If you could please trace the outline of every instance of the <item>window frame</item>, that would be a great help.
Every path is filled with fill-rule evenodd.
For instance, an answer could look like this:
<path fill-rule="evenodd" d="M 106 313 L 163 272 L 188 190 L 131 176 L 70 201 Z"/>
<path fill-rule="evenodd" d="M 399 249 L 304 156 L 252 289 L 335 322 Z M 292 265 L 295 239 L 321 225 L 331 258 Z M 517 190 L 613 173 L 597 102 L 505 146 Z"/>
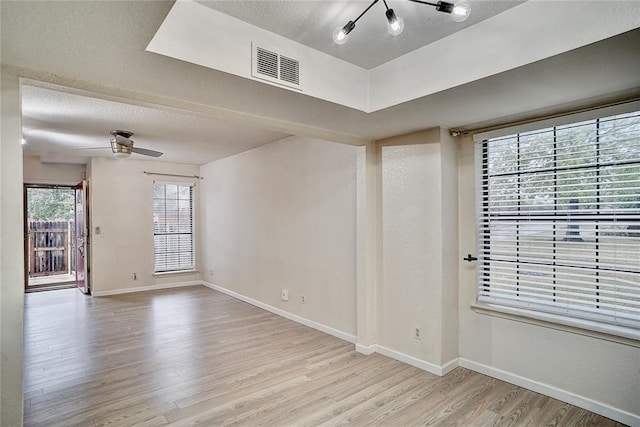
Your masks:
<path fill-rule="evenodd" d="M 184 181 L 165 181 L 153 180 L 152 200 L 153 230 L 153 257 L 154 261 L 153 270 L 155 276 L 195 272 L 197 259 L 196 254 L 196 220 L 195 216 L 196 206 L 196 202 L 195 183 Z M 190 221 L 190 232 L 157 232 L 156 219 L 156 200 L 164 200 L 165 212 L 166 210 L 166 186 L 173 185 L 185 187 L 189 187 Z M 164 264 L 165 268 L 159 268 L 157 259 L 159 247 L 156 244 L 156 236 L 167 236 L 170 235 L 189 235 L 191 241 L 190 250 L 186 251 L 179 251 L 179 253 L 190 253 L 191 257 L 191 261 L 187 266 L 178 261 L 177 266 L 173 268 L 169 267 L 170 263 L 165 260 Z M 162 199 L 156 198 L 156 186 L 159 185 L 165 186 L 165 195 Z M 176 203 L 180 200 L 179 195 L 180 191 L 178 187 L 176 194 Z"/>
<path fill-rule="evenodd" d="M 582 334 L 640 347 L 640 328 L 612 324 L 590 319 L 568 316 L 560 312 L 555 313 L 551 310 L 545 312 L 515 305 L 511 306 L 500 303 L 493 303 L 485 301 L 479 301 L 480 297 L 481 276 L 483 269 L 482 260 L 479 256 L 475 285 L 475 302 L 471 304 L 472 309 L 478 313 Z M 632 101 L 606 107 L 572 113 L 493 130 L 473 134 L 475 165 L 475 194 L 476 220 L 475 224 L 476 236 L 476 247 L 480 256 L 483 243 L 481 222 L 483 218 L 483 207 L 485 202 L 482 193 L 483 180 L 482 149 L 483 141 L 491 139 L 567 125 L 636 111 L 640 111 L 640 101 Z"/>

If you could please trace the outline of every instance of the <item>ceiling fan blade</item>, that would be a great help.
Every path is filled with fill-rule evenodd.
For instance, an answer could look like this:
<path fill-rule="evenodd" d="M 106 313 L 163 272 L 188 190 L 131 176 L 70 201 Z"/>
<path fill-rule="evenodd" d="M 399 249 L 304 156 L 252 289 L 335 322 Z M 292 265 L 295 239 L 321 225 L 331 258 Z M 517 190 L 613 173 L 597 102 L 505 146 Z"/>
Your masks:
<path fill-rule="evenodd" d="M 156 151 L 148 149 L 140 148 L 136 147 L 132 147 L 132 152 L 143 155 L 155 157 L 159 157 L 163 155 L 163 153 L 161 152 Z"/>
<path fill-rule="evenodd" d="M 116 136 L 115 134 L 115 140 L 117 144 L 122 145 L 127 147 L 131 147 L 133 145 L 133 141 L 132 140 L 121 135 L 117 134 Z"/>
<path fill-rule="evenodd" d="M 108 147 L 81 147 L 79 148 L 75 148 L 68 150 L 71 151 L 83 151 L 98 150 L 102 150 L 111 149 Z"/>

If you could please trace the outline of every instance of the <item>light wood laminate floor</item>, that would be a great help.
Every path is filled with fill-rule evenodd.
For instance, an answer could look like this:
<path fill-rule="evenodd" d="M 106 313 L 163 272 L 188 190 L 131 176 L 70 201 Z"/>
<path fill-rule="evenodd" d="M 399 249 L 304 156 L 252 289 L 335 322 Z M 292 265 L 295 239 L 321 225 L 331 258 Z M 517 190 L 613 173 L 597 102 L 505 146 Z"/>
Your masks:
<path fill-rule="evenodd" d="M 462 368 L 440 377 L 377 354 L 366 356 L 354 352 L 354 345 L 283 318 L 204 287 L 193 287 L 96 298 L 86 297 L 75 289 L 27 294 L 25 311 L 25 426 L 63 426 L 256 425 L 279 426 L 336 425 L 455 425 L 470 426 L 511 425 L 525 426 L 564 425 L 615 426 L 615 422 L 579 408 Z"/>

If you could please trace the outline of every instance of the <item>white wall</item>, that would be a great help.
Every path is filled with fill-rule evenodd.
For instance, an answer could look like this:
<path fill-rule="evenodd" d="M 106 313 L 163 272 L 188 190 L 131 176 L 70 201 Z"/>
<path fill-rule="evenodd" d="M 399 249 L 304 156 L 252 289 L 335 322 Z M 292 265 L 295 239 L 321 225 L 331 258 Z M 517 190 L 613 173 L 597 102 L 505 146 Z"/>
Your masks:
<path fill-rule="evenodd" d="M 640 422 L 640 348 L 535 325 L 479 314 L 470 309 L 470 304 L 475 301 L 475 265 L 465 262 L 460 264 L 459 318 L 460 326 L 459 349 L 460 357 L 470 362 L 473 368 L 532 387 L 541 386 L 549 393 L 558 392 L 563 400 L 577 396 L 577 403 L 601 413 L 620 419 L 621 411 L 626 411 L 629 416 L 623 420 L 632 424 Z M 475 253 L 475 180 L 473 143 L 469 137 L 460 142 L 459 169 L 459 206 L 460 254 Z"/>
<path fill-rule="evenodd" d="M 93 158 L 90 167 L 89 185 L 91 236 L 90 244 L 91 252 L 91 269 L 92 291 L 95 296 L 127 291 L 132 288 L 152 288 L 174 283 L 181 283 L 202 280 L 201 272 L 158 277 L 154 276 L 153 241 L 153 180 L 194 182 L 196 179 L 150 176 L 143 173 L 145 171 L 193 176 L 198 174 L 200 167 L 193 165 L 177 164 L 126 159 L 104 158 Z M 194 194 L 195 202 L 196 237 L 199 233 L 198 194 L 201 183 L 197 181 Z M 199 270 L 199 262 L 197 257 L 195 269 Z M 96 235 L 96 227 L 100 227 L 101 233 Z M 137 274 L 137 280 L 133 280 L 133 273 Z M 196 256 L 199 243 L 196 239 Z"/>
<path fill-rule="evenodd" d="M 22 426 L 23 402 L 22 390 L 23 382 L 22 371 L 23 349 L 23 303 L 24 287 L 23 210 L 21 128 L 21 117 L 19 79 L 18 75 L 3 66 L 0 81 L 0 119 L 1 123 L 0 144 L 0 255 L 0 351 L 1 355 L 0 370 L 0 426 Z"/>
<path fill-rule="evenodd" d="M 201 173 L 204 177 L 201 194 L 203 233 L 203 267 L 205 281 L 249 298 L 351 335 L 356 334 L 355 241 L 356 163 L 357 148 L 303 137 L 291 137 L 244 153 L 202 166 Z M 281 301 L 280 294 L 283 287 L 289 290 L 289 302 Z M 301 303 L 301 295 L 306 296 L 306 304 Z"/>
<path fill-rule="evenodd" d="M 197 3 L 181 1 L 176 2 L 145 50 L 255 80 L 251 70 L 252 58 L 252 44 L 257 43 L 260 47 L 300 61 L 300 86 L 290 90 L 333 102 L 363 111 L 367 111 L 368 91 L 368 74 L 367 70 L 271 32 L 262 29 Z"/>
<path fill-rule="evenodd" d="M 436 371 L 457 357 L 457 318 L 456 314 L 457 288 L 457 209 L 456 192 L 451 190 L 452 185 L 456 188 L 457 166 L 457 148 L 443 130 L 435 129 L 381 141 L 382 187 L 382 281 L 380 299 L 380 334 L 378 343 L 386 348 L 431 364 Z M 414 339 L 414 326 L 421 329 L 422 339 Z"/>
<path fill-rule="evenodd" d="M 440 213 L 442 232 L 441 252 L 442 256 L 442 296 L 441 303 L 443 308 L 442 317 L 442 363 L 453 360 L 458 357 L 458 312 L 457 308 L 459 275 L 458 268 L 461 259 L 459 247 L 459 240 L 458 217 L 459 212 L 458 191 L 458 148 L 457 139 L 450 136 L 448 129 L 440 128 L 440 135 L 439 135 L 441 154 L 440 162 L 441 166 L 441 206 Z"/>
<path fill-rule="evenodd" d="M 86 174 L 86 165 L 80 164 L 41 163 L 39 156 L 23 155 L 23 179 L 25 183 L 34 184 L 71 185 L 75 185 L 85 178 Z"/>

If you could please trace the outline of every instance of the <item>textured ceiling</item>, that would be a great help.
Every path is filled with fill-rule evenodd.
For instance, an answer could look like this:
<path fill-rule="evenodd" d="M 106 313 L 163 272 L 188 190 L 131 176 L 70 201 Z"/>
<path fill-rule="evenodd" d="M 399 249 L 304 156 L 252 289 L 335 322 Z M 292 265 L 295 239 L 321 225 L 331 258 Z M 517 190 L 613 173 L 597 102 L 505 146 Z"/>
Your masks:
<path fill-rule="evenodd" d="M 284 133 L 264 130 L 220 119 L 215 119 L 173 110 L 146 107 L 57 91 L 34 86 L 24 85 L 22 90 L 23 136 L 26 142 L 24 149 L 25 154 L 39 155 L 46 161 L 85 162 L 88 157 L 112 157 L 109 131 L 115 129 L 134 131 L 134 146 L 164 152 L 159 160 L 178 163 L 203 164 L 257 147 L 290 136 Z M 133 153 L 131 157 L 148 160 L 152 158 Z"/>
<path fill-rule="evenodd" d="M 316 1 L 266 0 L 232 1 L 198 0 L 197 2 L 236 18 L 364 68 L 370 69 L 438 40 L 504 11 L 523 2 L 514 0 L 471 0 L 472 11 L 469 19 L 462 23 L 455 23 L 449 14 L 437 12 L 434 7 L 402 0 L 387 0 L 388 6 L 394 10 L 396 15 L 403 18 L 405 25 L 403 33 L 395 37 L 388 34 L 384 3 L 380 0 L 358 21 L 346 44 L 339 46 L 332 41 L 332 34 L 335 28 L 345 25 L 349 20 L 353 20 L 369 6 L 371 1 L 356 0 L 350 1 Z"/>
<path fill-rule="evenodd" d="M 1 63 L 16 66 L 21 76 L 84 90 L 125 101 L 116 108 L 104 107 L 117 113 L 107 121 L 101 111 L 102 99 L 88 115 L 88 103 L 95 102 L 76 95 L 56 101 L 41 90 L 24 91 L 24 127 L 28 153 L 35 153 L 37 146 L 45 157 L 57 152 L 78 159 L 78 153 L 64 145 L 107 147 L 110 129 L 127 127 L 136 134 L 133 138 L 138 146 L 166 152 L 159 160 L 189 162 L 189 157 L 199 164 L 222 153 L 211 155 L 212 145 L 223 144 L 223 151 L 245 144 L 249 129 L 256 145 L 291 133 L 344 142 L 383 138 L 437 126 L 456 128 L 478 128 L 640 95 L 640 29 L 635 30 L 550 58 L 369 114 L 269 85 L 146 52 L 146 47 L 172 7 L 173 2 L 153 1 L 40 2 L 1 0 Z M 127 112 L 132 102 L 147 105 L 144 109 L 156 110 L 145 119 L 143 113 Z M 149 103 L 200 111 L 208 117 L 178 112 L 164 107 L 150 108 Z M 228 138 L 217 138 L 216 122 L 223 125 Z M 107 150 L 93 150 L 90 155 L 109 155 Z M 191 138 L 190 132 L 207 135 L 207 139 Z M 460 67 L 474 67 L 461 56 Z M 240 7 L 243 2 L 229 1 L 229 6 Z M 496 37 L 508 36 L 499 32 Z M 529 49 L 538 41 L 532 40 Z"/>

